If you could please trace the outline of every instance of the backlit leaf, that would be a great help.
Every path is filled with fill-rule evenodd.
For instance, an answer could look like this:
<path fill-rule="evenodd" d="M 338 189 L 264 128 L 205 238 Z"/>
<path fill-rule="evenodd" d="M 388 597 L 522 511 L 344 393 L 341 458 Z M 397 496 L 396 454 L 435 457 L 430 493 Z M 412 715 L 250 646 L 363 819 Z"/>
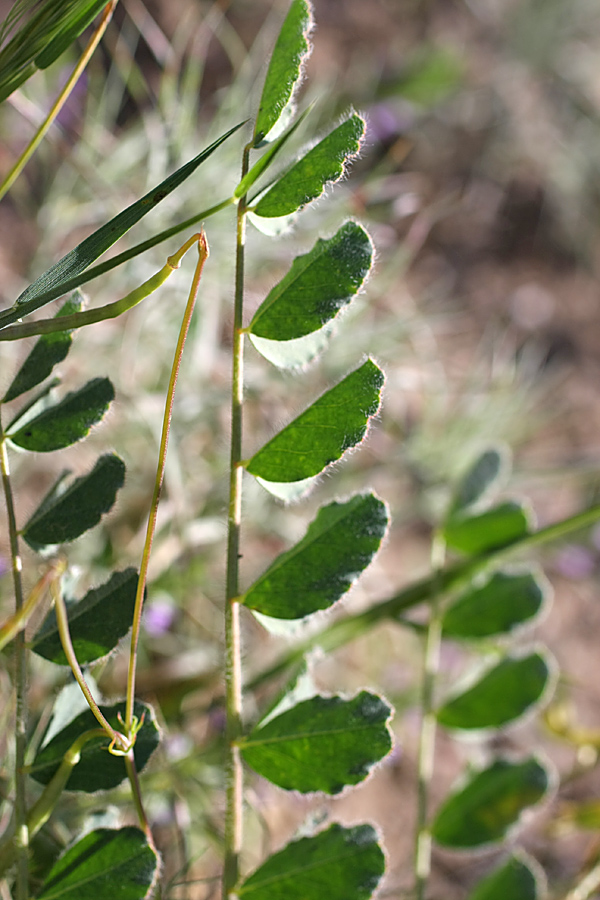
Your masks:
<path fill-rule="evenodd" d="M 131 627 L 138 579 L 138 573 L 133 567 L 114 573 L 107 583 L 89 591 L 79 602 L 68 605 L 69 630 L 77 659 L 81 665 L 94 661 L 108 654 L 127 633 Z M 60 640 L 54 609 L 52 609 L 31 643 L 31 647 L 36 653 L 57 664 L 68 665 Z"/>
<path fill-rule="evenodd" d="M 546 688 L 551 672 L 549 661 L 540 652 L 518 658 L 507 657 L 487 672 L 468 690 L 445 703 L 437 713 L 438 723 L 450 728 L 471 729 L 499 727 L 517 719 L 539 701 Z"/>
<path fill-rule="evenodd" d="M 250 333 L 269 340 L 286 341 L 304 336 L 318 330 L 337 315 L 341 308 L 350 302 L 365 281 L 372 263 L 373 245 L 367 232 L 357 223 L 351 221 L 344 224 L 330 240 L 319 239 L 310 252 L 295 259 L 290 270 L 270 292 L 255 314 L 249 327 Z"/>
<path fill-rule="evenodd" d="M 90 793 L 100 790 L 108 790 L 121 784 L 127 776 L 123 757 L 115 756 L 108 752 L 110 741 L 107 735 L 90 738 L 83 746 L 80 760 L 74 768 L 66 784 L 66 789 Z M 31 776 L 40 784 L 47 784 L 58 769 L 65 753 L 82 733 L 99 728 L 98 723 L 91 710 L 87 709 L 73 720 L 39 750 L 30 769 Z M 141 771 L 158 745 L 160 737 L 152 707 L 136 701 L 133 714 L 140 720 L 143 715 L 144 720 L 135 742 L 134 753 L 137 771 Z M 123 732 L 124 727 L 118 716 L 125 718 L 125 701 L 111 706 L 100 706 L 102 713 L 115 730 Z"/>
<path fill-rule="evenodd" d="M 113 386 L 108 378 L 97 378 L 90 381 L 82 388 L 69 394 L 58 403 L 46 409 L 36 417 L 30 420 L 16 432 L 8 434 L 12 443 L 30 451 L 47 452 L 64 448 L 84 438 L 89 433 L 90 429 L 102 419 L 115 395 Z"/>
<path fill-rule="evenodd" d="M 280 851 L 273 855 L 236 889 L 236 895 L 250 900 L 350 900 L 369 900 L 373 895 L 385 870 L 385 859 L 373 828 L 367 824 L 345 829 L 337 823 L 314 836 L 302 838 L 289 844 Z"/>
<path fill-rule="evenodd" d="M 67 356 L 72 343 L 72 334 L 68 332 L 56 332 L 41 336 L 36 342 L 15 376 L 4 397 L 2 402 L 6 403 L 12 400 L 41 383 L 49 376 L 55 366 Z M 63 305 L 57 313 L 57 317 L 71 314 L 80 310 L 82 305 L 82 294 L 77 290 Z"/>
<path fill-rule="evenodd" d="M 474 639 L 507 633 L 535 617 L 542 607 L 550 586 L 541 575 L 532 572 L 516 573 L 500 572 L 495 573 L 481 586 L 470 589 L 456 600 L 446 611 L 443 618 L 443 630 L 446 637 Z"/>
<path fill-rule="evenodd" d="M 528 508 L 518 501 L 508 501 L 477 515 L 456 517 L 451 519 L 444 527 L 444 537 L 448 546 L 465 553 L 474 555 L 512 543 L 529 533 L 531 524 L 531 514 Z"/>
<path fill-rule="evenodd" d="M 292 548 L 279 556 L 269 568 L 240 599 L 246 606 L 268 616 L 286 619 L 302 618 L 320 609 L 328 608 L 342 596 L 371 561 L 378 549 L 388 527 L 388 516 L 385 504 L 372 494 L 356 496 L 343 503 L 334 502 L 320 509 L 316 518 L 310 525 L 304 538 Z"/>
<path fill-rule="evenodd" d="M 129 826 L 117 830 L 101 829 L 90 832 L 65 852 L 51 869 L 40 890 L 36 895 L 37 900 L 103 900 L 107 898 L 122 900 L 145 900 L 159 872 L 159 859 L 142 831 L 137 828 Z"/>
<path fill-rule="evenodd" d="M 250 459 L 245 468 L 252 474 L 271 482 L 297 482 L 317 475 L 330 464 L 339 459 L 345 451 L 362 441 L 366 433 L 369 419 L 378 412 L 384 375 L 372 360 L 367 360 L 364 364 L 323 395 L 304 412 L 281 431 Z"/>
<path fill-rule="evenodd" d="M 521 900 L 538 900 L 538 880 L 532 868 L 522 856 L 513 853 L 506 862 L 481 881 L 469 895 L 468 900 Z"/>
<path fill-rule="evenodd" d="M 328 345 L 333 329 L 333 322 L 319 330 L 300 338 L 288 341 L 271 341 L 249 333 L 249 339 L 259 353 L 272 364 L 279 368 L 288 369 L 301 368 L 306 366 L 317 358 Z"/>
<path fill-rule="evenodd" d="M 125 465 L 117 455 L 107 454 L 98 459 L 90 473 L 77 479 L 61 493 L 64 476 L 59 479 L 22 531 L 23 539 L 35 549 L 42 546 L 58 544 L 72 541 L 97 524 L 104 513 L 108 512 L 114 504 L 117 492 L 124 482 L 125 474 Z"/>
<path fill-rule="evenodd" d="M 271 57 L 259 106 L 254 133 L 254 146 L 258 145 L 271 131 L 292 99 L 295 90 L 299 82 L 303 65 L 311 50 L 308 35 L 312 26 L 311 4 L 306 0 L 293 0 L 280 32 Z"/>
<path fill-rule="evenodd" d="M 365 124 L 362 118 L 356 115 L 352 115 L 307 153 L 286 172 L 275 183 L 258 201 L 252 208 L 256 215 L 269 218 L 285 216 L 295 212 L 322 194 L 327 184 L 339 180 L 343 175 L 348 162 L 358 153 L 365 128 Z"/>
<path fill-rule="evenodd" d="M 508 831 L 518 820 L 522 812 L 542 799 L 550 786 L 550 774 L 537 758 L 532 757 L 520 762 L 515 762 L 503 759 L 497 760 L 488 768 L 474 775 L 467 785 L 446 800 L 437 814 L 432 827 L 432 835 L 439 844 L 450 847 L 472 847 L 502 840 Z"/>
<path fill-rule="evenodd" d="M 300 703 L 258 727 L 247 737 L 240 741 L 241 754 L 246 763 L 265 778 L 283 788 L 304 793 L 318 791 L 330 794 L 339 793 L 344 787 L 364 780 L 372 767 L 390 751 L 392 742 L 387 724 L 392 712 L 388 705 L 377 695 L 364 691 L 348 701 L 338 696 L 330 697 L 315 696 Z"/>

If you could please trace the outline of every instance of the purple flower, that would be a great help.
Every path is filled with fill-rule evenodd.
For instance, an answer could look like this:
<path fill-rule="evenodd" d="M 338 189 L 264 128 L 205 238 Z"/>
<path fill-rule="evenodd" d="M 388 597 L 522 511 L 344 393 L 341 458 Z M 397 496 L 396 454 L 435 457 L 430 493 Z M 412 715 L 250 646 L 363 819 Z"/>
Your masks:
<path fill-rule="evenodd" d="M 162 600 L 156 600 L 146 606 L 144 613 L 144 626 L 147 633 L 152 636 L 159 636 L 167 632 L 173 623 L 175 616 L 175 609 L 170 602 Z"/>

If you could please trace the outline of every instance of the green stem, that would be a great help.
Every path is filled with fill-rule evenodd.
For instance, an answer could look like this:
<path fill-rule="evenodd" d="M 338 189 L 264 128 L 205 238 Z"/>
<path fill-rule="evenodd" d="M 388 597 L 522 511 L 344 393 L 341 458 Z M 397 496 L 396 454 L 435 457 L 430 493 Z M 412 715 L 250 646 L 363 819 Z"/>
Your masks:
<path fill-rule="evenodd" d="M 105 8 L 99 23 L 76 66 L 42 124 L 38 129 L 30 142 L 0 185 L 0 201 L 15 182 L 29 160 L 35 152 L 71 94 L 76 84 L 88 63 L 103 35 L 111 19 L 118 0 L 110 0 Z"/>
<path fill-rule="evenodd" d="M 29 851 L 29 837 L 27 825 L 25 760 L 27 736 L 27 663 L 24 634 L 22 630 L 15 635 L 14 644 L 14 659 L 15 671 L 14 678 L 16 702 L 15 721 L 15 843 L 17 867 L 17 893 L 16 900 L 27 900 L 29 893 L 28 885 L 29 875 L 28 855 Z M 0 464 L 7 514 L 15 603 L 15 613 L 18 617 L 22 612 L 24 605 L 24 595 L 22 581 L 22 562 L 20 554 L 17 526 L 6 443 L 0 420 Z"/>
<path fill-rule="evenodd" d="M 235 292 L 232 343 L 232 395 L 231 418 L 230 475 L 226 577 L 225 615 L 225 647 L 226 725 L 227 756 L 226 763 L 226 804 L 224 841 L 223 900 L 228 900 L 235 888 L 239 875 L 239 858 L 242 842 L 243 812 L 242 807 L 243 784 L 241 763 L 237 741 L 242 732 L 242 690 L 239 624 L 238 582 L 239 572 L 242 488 L 242 419 L 243 397 L 243 325 L 246 201 L 245 195 L 239 201 L 237 218 Z M 249 169 L 250 145 L 244 148 L 242 167 L 242 179 Z"/>
<path fill-rule="evenodd" d="M 167 393 L 154 489 L 150 510 L 138 581 L 133 620 L 127 686 L 125 727 L 129 735 L 131 732 L 134 717 L 135 683 L 137 653 L 144 597 L 150 556 L 156 525 L 158 507 L 164 476 L 168 443 L 175 391 L 185 343 L 195 304 L 203 268 L 209 252 L 205 234 L 201 232 L 186 242 L 177 255 L 182 255 L 193 242 L 198 244 L 199 256 L 181 326 L 173 362 Z"/>

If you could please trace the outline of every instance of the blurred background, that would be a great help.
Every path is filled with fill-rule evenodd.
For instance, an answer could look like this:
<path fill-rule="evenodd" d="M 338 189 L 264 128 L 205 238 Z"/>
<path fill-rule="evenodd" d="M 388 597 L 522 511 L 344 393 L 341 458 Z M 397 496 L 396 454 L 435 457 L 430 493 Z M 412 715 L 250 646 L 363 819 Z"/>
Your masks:
<path fill-rule="evenodd" d="M 294 148 L 327 129 L 351 106 L 367 116 L 368 132 L 364 151 L 345 183 L 300 216 L 294 232 L 276 240 L 249 233 L 247 306 L 249 315 L 297 255 L 351 214 L 370 229 L 378 258 L 370 283 L 342 320 L 322 359 L 302 374 L 280 374 L 248 348 L 245 437 L 249 456 L 279 426 L 370 353 L 388 374 L 384 406 L 367 442 L 299 505 L 284 509 L 249 479 L 245 485 L 244 582 L 249 584 L 283 548 L 298 539 L 323 502 L 372 486 L 390 505 L 394 523 L 385 549 L 344 605 L 355 611 L 386 597 L 429 571 L 431 529 L 443 511 L 450 487 L 477 452 L 494 442 L 506 443 L 514 454 L 514 473 L 506 495 L 529 496 L 540 527 L 598 502 L 600 434 L 600 217 L 600 6 L 592 0 L 314 0 L 314 45 L 300 104 L 317 103 Z M 0 307 L 8 306 L 32 279 L 89 233 L 238 121 L 254 114 L 268 56 L 287 3 L 258 0 L 121 0 L 101 47 L 50 135 L 0 207 Z M 219 839 L 220 641 L 234 231 L 231 211 L 205 222 L 211 251 L 180 382 L 149 595 L 139 689 L 157 705 L 167 735 L 164 748 L 146 781 L 175 900 L 215 897 Z M 129 479 L 115 512 L 69 553 L 83 592 L 110 568 L 138 561 L 153 478 L 165 387 L 193 262 L 187 261 L 162 290 L 126 317 L 80 334 L 62 370 L 64 386 L 109 373 L 118 393 L 108 421 L 82 446 L 48 458 L 14 457 L 13 470 L 23 522 L 65 464 L 81 472 L 107 445 L 123 455 Z M 524 841 L 559 892 L 596 851 L 600 806 L 595 747 L 600 746 L 600 688 L 598 680 L 600 529 L 541 557 L 556 597 L 539 631 L 562 667 L 554 710 L 586 729 L 587 740 L 558 741 L 541 721 L 524 723 L 495 741 L 508 753 L 539 746 L 559 767 L 561 790 L 527 826 Z M 405 897 L 411 885 L 420 641 L 409 630 L 380 627 L 314 666 L 318 687 L 329 691 L 379 686 L 396 707 L 397 750 L 366 784 L 333 801 L 292 797 L 256 779 L 249 782 L 247 867 L 281 846 L 304 820 L 375 821 L 381 829 L 391 865 L 381 896 Z M 240 148 L 233 139 L 123 241 L 134 243 L 225 198 L 238 181 Z M 0 174 L 7 170 L 50 105 L 75 58 L 75 52 L 32 79 L 0 110 Z M 460 898 L 493 864 L 494 856 L 436 853 L 432 897 Z M 85 288 L 95 304 L 111 302 L 148 278 L 179 245 L 176 238 Z M 432 803 L 439 803 L 466 760 L 483 758 L 485 751 L 440 736 Z M 253 621 L 244 622 L 247 677 L 279 653 L 285 638 L 268 635 Z M 65 678 L 36 660 L 31 701 L 42 721 L 51 689 Z M 107 696 L 123 695 L 126 660 L 118 655 L 94 674 Z M 26 349 L 18 342 L 3 346 L 0 391 L 7 386 Z M 444 651 L 442 684 L 451 683 L 465 664 L 465 652 L 450 644 Z M 66 797 L 60 809 L 65 823 L 77 822 L 82 809 Z M 6 574 L 0 580 L 0 601 L 8 609 L 11 585 Z M 59 823 L 49 827 L 46 841 L 64 840 Z M 255 714 L 261 695 L 248 699 L 248 715 Z M 96 817 L 102 804 L 95 798 L 88 811 Z M 0 528 L 0 550 L 6 558 L 6 537 Z M 42 569 L 30 559 L 31 581 Z"/>

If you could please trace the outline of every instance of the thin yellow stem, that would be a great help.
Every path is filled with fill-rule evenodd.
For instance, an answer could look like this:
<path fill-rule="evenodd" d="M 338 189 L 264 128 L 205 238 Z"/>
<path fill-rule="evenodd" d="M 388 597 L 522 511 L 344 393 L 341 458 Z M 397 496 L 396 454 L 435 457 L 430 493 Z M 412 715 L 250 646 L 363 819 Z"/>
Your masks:
<path fill-rule="evenodd" d="M 99 23 L 67 82 L 43 122 L 38 129 L 30 142 L 0 185 L 0 199 L 2 199 L 14 183 L 54 122 L 69 97 L 100 41 L 111 19 L 118 0 L 111 0 L 106 6 Z"/>
<path fill-rule="evenodd" d="M 0 628 L 0 650 L 15 638 L 17 634 L 25 629 L 29 619 L 40 603 L 50 585 L 51 580 L 64 568 L 64 562 L 60 560 L 50 567 L 33 588 L 21 609 L 8 619 Z"/>

